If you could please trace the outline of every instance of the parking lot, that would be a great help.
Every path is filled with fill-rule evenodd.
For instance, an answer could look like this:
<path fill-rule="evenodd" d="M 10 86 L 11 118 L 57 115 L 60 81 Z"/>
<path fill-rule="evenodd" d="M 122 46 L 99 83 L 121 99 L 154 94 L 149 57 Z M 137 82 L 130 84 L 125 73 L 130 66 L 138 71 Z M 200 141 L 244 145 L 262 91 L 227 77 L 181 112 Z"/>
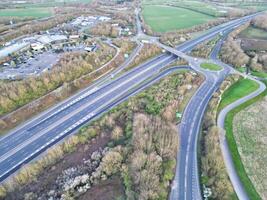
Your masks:
<path fill-rule="evenodd" d="M 32 76 L 41 75 L 39 74 L 43 72 L 51 69 L 53 65 L 57 63 L 60 58 L 60 55 L 65 52 L 78 52 L 93 51 L 98 49 L 94 47 L 90 47 L 86 46 L 80 36 L 82 35 L 83 29 L 96 25 L 97 23 L 110 20 L 110 18 L 101 16 L 88 16 L 86 17 L 82 16 L 73 20 L 67 24 L 63 24 L 59 26 L 43 32 L 36 35 L 28 36 L 24 38 L 8 42 L 4 47 L 0 49 L 0 59 L 4 59 L 6 57 L 10 58 L 0 64 L 0 80 L 9 79 L 9 80 L 22 79 Z M 63 31 L 65 26 L 71 26 L 71 28 L 77 34 L 73 36 L 73 32 L 67 32 Z"/>
<path fill-rule="evenodd" d="M 57 54 L 50 51 L 39 54 L 35 57 L 33 58 L 29 58 L 29 60 L 25 63 L 21 64 L 20 66 L 16 68 L 6 67 L 2 68 L 2 72 L 0 72 L 0 79 L 15 79 L 20 78 L 22 79 L 28 77 L 32 75 L 39 75 L 40 73 L 45 71 L 51 69 L 52 66 L 58 62 L 60 55 L 61 54 Z"/>

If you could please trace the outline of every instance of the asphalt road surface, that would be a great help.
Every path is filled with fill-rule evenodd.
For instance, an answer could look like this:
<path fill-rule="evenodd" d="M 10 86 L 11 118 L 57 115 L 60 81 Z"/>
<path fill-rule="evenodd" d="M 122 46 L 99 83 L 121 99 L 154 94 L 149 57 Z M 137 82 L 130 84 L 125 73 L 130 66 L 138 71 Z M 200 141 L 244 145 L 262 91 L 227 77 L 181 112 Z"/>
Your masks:
<path fill-rule="evenodd" d="M 145 63 L 126 73 L 106 84 L 99 86 L 90 87 L 61 104 L 40 115 L 32 120 L 12 131 L 6 136 L 0 139 L 0 181 L 2 181 L 22 166 L 56 143 L 75 131 L 83 125 L 103 113 L 107 111 L 117 102 L 126 95 L 131 95 L 133 89 L 137 87 L 142 82 L 158 74 L 161 69 L 178 58 L 177 56 L 168 54 L 163 54 Z M 197 98 L 193 98 L 188 105 L 188 116 L 185 120 L 185 126 L 192 126 L 188 123 L 195 122 L 197 129 L 197 124 L 201 122 L 201 118 L 203 114 L 200 110 L 198 115 L 189 110 L 197 108 L 201 102 L 201 107 L 208 103 L 209 97 L 200 97 L 202 93 L 211 93 L 217 86 L 213 81 L 214 76 L 207 77 L 204 85 L 200 88 L 196 95 Z M 246 21 L 250 17 L 246 17 L 214 28 L 204 35 L 193 40 L 184 43 L 176 49 L 183 52 L 189 51 L 198 44 L 213 37 L 220 32 L 238 25 Z M 185 187 L 186 191 L 179 192 L 183 194 L 186 199 L 192 199 L 195 189 L 189 192 Z M 186 168 L 194 168 L 195 161 L 185 157 Z M 189 150 L 192 154 L 193 159 L 196 155 L 195 147 L 190 145 Z M 184 172 L 184 174 L 179 174 L 180 178 L 184 176 L 188 176 L 193 177 L 198 175 Z M 195 133 L 192 134 L 189 144 L 195 143 Z M 195 179 L 188 178 L 186 184 L 190 186 L 190 181 Z M 198 129 L 193 130 L 198 131 Z"/>

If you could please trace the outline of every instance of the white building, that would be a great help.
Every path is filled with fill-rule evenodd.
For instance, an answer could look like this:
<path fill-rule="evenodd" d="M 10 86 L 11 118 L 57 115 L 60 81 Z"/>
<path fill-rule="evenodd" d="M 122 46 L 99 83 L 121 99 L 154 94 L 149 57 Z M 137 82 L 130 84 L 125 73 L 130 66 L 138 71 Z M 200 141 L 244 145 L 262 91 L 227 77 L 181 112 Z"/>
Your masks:
<path fill-rule="evenodd" d="M 41 43 L 32 43 L 31 46 L 32 49 L 36 51 L 38 51 L 44 48 L 44 45 Z"/>
<path fill-rule="evenodd" d="M 39 42 L 45 45 L 45 44 L 49 44 L 58 42 L 65 41 L 68 39 L 67 36 L 63 35 L 44 35 L 40 36 L 37 40 Z"/>

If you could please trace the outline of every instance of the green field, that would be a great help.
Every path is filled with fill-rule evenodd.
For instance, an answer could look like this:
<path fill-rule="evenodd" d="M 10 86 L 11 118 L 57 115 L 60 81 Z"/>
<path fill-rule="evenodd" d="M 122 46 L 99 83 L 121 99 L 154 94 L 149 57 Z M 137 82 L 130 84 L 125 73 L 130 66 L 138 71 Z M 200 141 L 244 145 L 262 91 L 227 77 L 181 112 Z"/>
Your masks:
<path fill-rule="evenodd" d="M 225 120 L 225 126 L 227 143 L 228 143 L 236 170 L 245 189 L 250 199 L 256 200 L 260 200 L 261 198 L 257 192 L 254 186 L 251 181 L 247 175 L 246 171 L 243 164 L 239 153 L 238 148 L 233 131 L 233 122 L 235 115 L 249 106 L 265 97 L 267 93 L 266 89 L 263 93 L 256 97 L 242 104 L 233 110 L 228 113 Z M 231 89 L 231 87 L 225 92 L 229 91 L 227 95 L 228 96 L 236 96 L 236 93 L 237 89 Z M 240 83 L 236 82 L 233 86 L 237 87 L 239 84 L 239 90 L 244 92 L 245 89 L 242 88 Z M 234 91 L 232 95 L 230 90 Z M 245 80 L 247 79 L 242 79 Z"/>
<path fill-rule="evenodd" d="M 267 80 L 267 73 L 265 72 L 253 71 L 250 73 L 254 76 L 261 78 L 266 78 Z"/>
<path fill-rule="evenodd" d="M 186 1 L 186 0 L 177 1 L 167 0 L 143 0 L 142 3 L 143 5 L 147 4 L 148 5 L 160 5 L 167 4 L 179 7 L 190 9 L 194 11 L 200 12 L 208 15 L 217 16 L 221 16 L 225 14 L 221 12 L 224 9 L 218 7 L 213 4 L 210 4 L 205 2 L 193 0 Z"/>
<path fill-rule="evenodd" d="M 218 109 L 219 111 L 228 105 L 241 98 L 248 95 L 249 94 L 257 89 L 259 86 L 256 82 L 249 79 L 244 79 L 244 78 L 239 80 L 230 87 L 223 93 L 221 101 Z"/>
<path fill-rule="evenodd" d="M 250 70 L 251 75 L 261 78 L 267 78 L 267 73 L 262 71 L 256 71 Z M 239 72 L 244 73 L 246 72 L 246 68 L 242 67 L 238 68 L 236 68 Z"/>
<path fill-rule="evenodd" d="M 89 3 L 93 0 L 63 0 L 65 1 L 61 0 L 49 0 L 51 1 L 46 1 L 35 3 L 30 3 L 32 2 L 20 4 L 13 4 L 14 7 L 19 8 L 32 8 L 49 7 L 53 7 L 60 6 L 71 3 Z"/>
<path fill-rule="evenodd" d="M 1 10 L 0 15 L 0 17 L 32 17 L 37 18 L 48 17 L 52 15 L 53 15 L 53 9 L 48 7 L 46 7 L 41 8 L 27 8 L 9 9 L 5 9 Z"/>
<path fill-rule="evenodd" d="M 265 31 L 261 29 L 252 27 L 251 25 L 250 27 L 249 27 L 240 33 L 239 36 L 241 38 L 256 39 L 258 39 L 267 40 L 267 31 Z"/>
<path fill-rule="evenodd" d="M 239 8 L 250 9 L 254 9 L 258 11 L 262 11 L 267 10 L 267 4 L 265 3 L 263 4 L 256 4 L 252 5 L 254 4 L 250 5 L 241 5 L 243 4 L 239 5 Z"/>
<path fill-rule="evenodd" d="M 214 19 L 214 17 L 204 14 L 186 9 L 181 8 L 164 6 L 154 5 L 144 5 L 143 8 L 142 13 L 144 17 L 146 23 L 150 26 L 151 26 L 152 30 L 156 32 L 163 32 L 172 31 L 180 29 L 189 28 L 193 26 L 205 23 L 209 21 L 210 20 Z"/>
<path fill-rule="evenodd" d="M 213 63 L 202 63 L 201 66 L 201 68 L 210 70 L 215 71 L 220 71 L 222 68 L 220 66 Z"/>

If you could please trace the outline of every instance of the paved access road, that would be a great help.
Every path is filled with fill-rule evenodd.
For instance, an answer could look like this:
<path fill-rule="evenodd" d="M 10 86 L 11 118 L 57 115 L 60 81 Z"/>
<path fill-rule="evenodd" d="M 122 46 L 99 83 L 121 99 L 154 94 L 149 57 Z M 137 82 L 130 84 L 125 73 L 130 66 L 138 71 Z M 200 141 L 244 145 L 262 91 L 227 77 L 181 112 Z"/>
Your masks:
<path fill-rule="evenodd" d="M 250 94 L 238 100 L 227 106 L 219 113 L 218 117 L 217 124 L 220 130 L 220 145 L 222 152 L 222 153 L 228 174 L 230 178 L 232 184 L 237 195 L 240 200 L 249 200 L 249 198 L 237 173 L 232 159 L 231 152 L 228 146 L 225 136 L 224 124 L 226 116 L 230 111 L 249 100 L 257 96 L 263 92 L 266 88 L 265 84 L 264 84 L 260 81 L 253 79 L 253 80 L 258 82 L 259 86 L 257 90 Z"/>
<path fill-rule="evenodd" d="M 110 109 L 112 105 L 124 96 L 129 94 L 133 88 L 137 87 L 138 85 L 152 76 L 157 74 L 163 67 L 177 59 L 177 56 L 168 54 L 162 54 L 113 80 L 103 85 L 99 85 L 95 84 L 92 86 L 59 105 L 42 114 L 11 132 L 7 136 L 0 139 L 0 182 L 18 169 L 24 164 L 28 162 L 53 145 L 75 131 L 84 124 L 88 122 Z M 189 51 L 198 44 L 213 37 L 220 32 L 236 26 L 252 17 L 253 16 L 248 16 L 211 29 L 211 31 L 202 36 L 190 41 L 184 43 L 177 48 L 180 51 L 184 52 Z M 206 87 L 202 90 L 206 91 Z"/>
<path fill-rule="evenodd" d="M 220 131 L 220 145 L 222 153 L 228 174 L 234 189 L 237 195 L 240 200 L 249 200 L 249 198 L 237 173 L 232 159 L 231 152 L 228 145 L 227 141 L 225 137 L 225 132 L 224 127 L 225 119 L 228 113 L 240 105 L 257 96 L 264 92 L 266 88 L 265 84 L 258 80 L 252 77 L 248 76 L 244 77 L 252 80 L 258 83 L 259 87 L 257 90 L 242 98 L 225 107 L 219 114 L 217 120 L 217 126 L 219 127 Z M 218 49 L 220 49 L 222 43 L 223 37 L 222 39 L 216 46 L 212 54 L 211 53 L 211 57 L 217 64 L 222 66 L 231 70 L 231 73 L 238 73 L 243 76 L 245 75 L 241 74 L 232 68 L 228 65 L 222 62 L 218 59 Z"/>

